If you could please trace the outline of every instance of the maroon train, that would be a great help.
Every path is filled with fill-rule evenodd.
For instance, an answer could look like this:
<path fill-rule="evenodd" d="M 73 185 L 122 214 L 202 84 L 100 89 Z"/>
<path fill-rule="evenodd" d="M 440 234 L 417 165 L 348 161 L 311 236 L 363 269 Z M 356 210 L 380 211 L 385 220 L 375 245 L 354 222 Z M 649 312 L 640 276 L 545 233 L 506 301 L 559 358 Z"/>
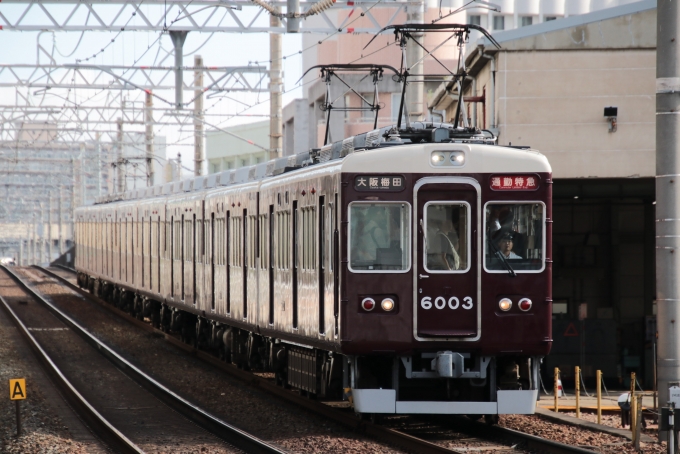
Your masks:
<path fill-rule="evenodd" d="M 180 332 L 184 339 L 241 366 L 275 371 L 279 382 L 324 398 L 350 398 L 358 414 L 476 414 L 533 413 L 538 392 L 539 364 L 551 346 L 551 169 L 546 158 L 534 150 L 496 146 L 490 137 L 477 133 L 460 138 L 450 125 L 420 124 L 396 140 L 385 127 L 313 151 L 251 167 L 128 193 L 117 200 L 110 198 L 77 210 L 77 266 L 80 284 L 127 311 L 150 320 L 164 330 Z"/>

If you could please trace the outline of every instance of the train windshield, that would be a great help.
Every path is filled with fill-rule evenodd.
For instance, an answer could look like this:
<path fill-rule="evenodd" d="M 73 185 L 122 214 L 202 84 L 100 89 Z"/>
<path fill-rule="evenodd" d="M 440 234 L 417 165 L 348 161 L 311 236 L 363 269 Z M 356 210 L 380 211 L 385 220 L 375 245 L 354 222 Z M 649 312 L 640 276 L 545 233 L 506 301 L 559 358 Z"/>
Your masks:
<path fill-rule="evenodd" d="M 465 203 L 441 202 L 430 202 L 425 205 L 426 214 L 425 218 L 426 242 L 426 252 L 424 256 L 425 268 L 428 272 L 435 273 L 464 272 L 469 269 L 469 246 L 468 233 L 470 228 L 468 220 L 469 205 Z"/>
<path fill-rule="evenodd" d="M 539 272 L 543 270 L 544 264 L 544 203 L 487 203 L 485 210 L 485 270 L 493 272 Z"/>
<path fill-rule="evenodd" d="M 403 203 L 373 203 L 355 202 L 350 205 L 349 218 L 350 222 L 349 243 L 350 259 L 349 269 L 354 272 L 406 272 L 410 267 L 410 230 L 409 226 L 410 210 L 410 205 Z"/>

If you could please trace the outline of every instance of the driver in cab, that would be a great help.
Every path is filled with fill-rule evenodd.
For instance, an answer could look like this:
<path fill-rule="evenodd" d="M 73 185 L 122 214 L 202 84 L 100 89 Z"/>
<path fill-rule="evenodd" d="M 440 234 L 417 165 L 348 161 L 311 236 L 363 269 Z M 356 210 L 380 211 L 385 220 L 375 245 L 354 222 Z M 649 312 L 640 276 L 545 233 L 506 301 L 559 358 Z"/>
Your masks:
<path fill-rule="evenodd" d="M 504 232 L 500 237 L 497 243 L 498 249 L 503 256 L 507 259 L 521 259 L 523 258 L 512 251 L 513 247 L 513 232 Z"/>

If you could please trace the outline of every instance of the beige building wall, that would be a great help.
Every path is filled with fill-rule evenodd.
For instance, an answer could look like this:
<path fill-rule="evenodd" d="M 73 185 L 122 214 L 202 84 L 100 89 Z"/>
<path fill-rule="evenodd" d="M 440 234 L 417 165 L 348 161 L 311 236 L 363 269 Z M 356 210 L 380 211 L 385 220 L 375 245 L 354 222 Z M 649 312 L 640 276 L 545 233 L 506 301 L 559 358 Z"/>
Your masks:
<path fill-rule="evenodd" d="M 586 15 L 576 26 L 543 32 L 540 25 L 536 33 L 514 39 L 501 40 L 502 50 L 485 47 L 485 52 L 493 52 L 496 60 L 495 87 L 495 116 L 500 144 L 529 145 L 545 154 L 552 164 L 554 178 L 596 178 L 649 177 L 655 176 L 655 33 L 656 13 L 656 9 L 588 22 Z M 478 52 L 471 51 L 466 58 L 472 76 L 476 81 L 476 93 L 469 82 L 464 89 L 465 96 L 486 96 L 485 103 L 468 103 L 466 110 L 468 118 L 472 118 L 473 105 L 478 106 L 477 127 L 488 128 L 492 123 L 489 83 L 491 75 L 490 60 L 479 58 Z M 430 108 L 445 110 L 447 120 L 454 120 L 457 103 L 456 89 L 441 85 Z M 610 133 L 604 107 L 618 106 L 617 131 Z M 485 106 L 486 117 L 481 114 Z"/>
<path fill-rule="evenodd" d="M 655 50 L 586 51 L 573 51 L 503 52 L 499 57 L 497 76 L 497 116 L 501 142 L 532 146 L 545 154 L 551 163 L 555 178 L 598 177 L 598 178 L 655 176 Z M 609 132 L 609 124 L 604 115 L 604 107 L 618 106 L 617 132 Z"/>

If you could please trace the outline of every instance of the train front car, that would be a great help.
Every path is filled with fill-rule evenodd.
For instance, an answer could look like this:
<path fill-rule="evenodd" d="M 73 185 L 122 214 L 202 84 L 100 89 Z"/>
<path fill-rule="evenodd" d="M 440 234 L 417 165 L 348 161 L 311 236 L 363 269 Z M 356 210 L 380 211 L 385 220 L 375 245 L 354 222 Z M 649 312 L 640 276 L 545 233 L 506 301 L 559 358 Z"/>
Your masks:
<path fill-rule="evenodd" d="M 349 155 L 342 164 L 343 227 L 341 233 L 344 261 L 341 289 L 341 348 L 350 365 L 344 381 L 351 391 L 356 413 L 436 414 L 474 414 L 485 415 L 533 413 L 537 399 L 540 361 L 551 350 L 551 169 L 546 158 L 536 151 L 490 145 L 457 143 L 426 143 L 382 148 Z"/>

